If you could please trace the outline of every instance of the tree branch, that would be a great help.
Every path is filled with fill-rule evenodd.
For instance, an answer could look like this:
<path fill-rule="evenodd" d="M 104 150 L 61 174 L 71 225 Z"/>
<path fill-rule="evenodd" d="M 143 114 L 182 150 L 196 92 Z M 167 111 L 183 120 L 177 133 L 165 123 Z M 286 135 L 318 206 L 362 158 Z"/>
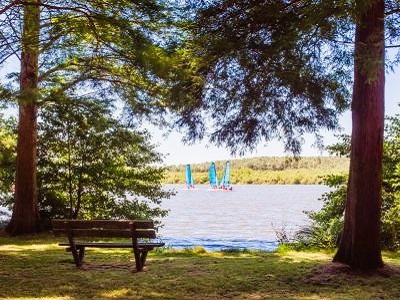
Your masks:
<path fill-rule="evenodd" d="M 15 55 L 19 58 L 17 54 L 15 53 L 17 52 L 11 52 L 11 53 L 0 59 L 0 65 L 1 65 L 9 58 L 14 55 Z"/>
<path fill-rule="evenodd" d="M 0 9 L 0 14 L 3 14 L 4 13 L 11 8 L 17 5 L 22 4 L 22 1 L 18 0 L 15 0 L 13 1 L 4 7 Z"/>
<path fill-rule="evenodd" d="M 50 75 L 54 72 L 61 70 L 65 70 L 63 69 L 68 66 L 67 65 L 68 62 L 65 63 L 61 64 L 60 64 L 56 66 L 53 68 L 49 69 L 45 72 L 39 75 L 38 80 L 38 82 L 42 82 L 43 81 Z"/>
<path fill-rule="evenodd" d="M 385 14 L 386 16 L 398 13 L 400 13 L 400 8 L 395 8 L 393 9 L 385 12 Z"/>
<path fill-rule="evenodd" d="M 384 47 L 386 48 L 400 48 L 400 44 L 398 45 L 390 45 Z"/>
<path fill-rule="evenodd" d="M 17 37 L 16 42 L 16 43 L 18 42 L 19 43 L 20 32 L 17 31 L 14 26 L 12 20 L 9 15 L 6 15 L 6 17 L 8 25 L 11 29 L 14 35 L 14 37 Z M 4 38 L 4 39 L 8 45 L 7 45 L 10 50 L 14 53 L 19 60 L 21 60 L 21 58 L 19 54 L 18 53 L 21 48 L 19 47 L 16 48 L 18 49 L 14 49 L 12 45 L 8 42 L 7 37 L 2 34 L 2 35 Z"/>

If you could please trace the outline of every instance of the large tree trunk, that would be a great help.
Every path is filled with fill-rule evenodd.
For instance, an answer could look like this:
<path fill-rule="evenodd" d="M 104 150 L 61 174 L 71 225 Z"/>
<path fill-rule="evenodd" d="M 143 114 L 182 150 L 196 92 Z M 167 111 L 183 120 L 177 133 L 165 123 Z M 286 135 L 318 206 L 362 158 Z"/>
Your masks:
<path fill-rule="evenodd" d="M 347 264 L 354 268 L 363 269 L 375 269 L 383 266 L 380 247 L 380 225 L 383 141 L 384 119 L 384 0 L 374 0 L 372 1 L 358 1 L 359 10 L 361 14 L 357 21 L 355 41 L 355 60 L 352 108 L 352 119 L 353 123 L 351 145 L 351 152 L 350 171 L 347 200 L 346 204 L 344 229 L 338 251 L 334 257 L 334 261 Z"/>
<path fill-rule="evenodd" d="M 16 177 L 15 188 L 15 197 L 12 216 L 11 220 L 6 229 L 7 232 L 13 235 L 36 233 L 41 230 L 37 201 L 37 181 L 36 177 L 37 161 L 37 111 L 38 89 L 38 67 L 39 45 L 39 35 L 40 15 L 39 0 L 29 0 L 24 6 L 24 20 L 22 42 L 20 86 L 19 113 L 19 120 L 17 150 Z"/>

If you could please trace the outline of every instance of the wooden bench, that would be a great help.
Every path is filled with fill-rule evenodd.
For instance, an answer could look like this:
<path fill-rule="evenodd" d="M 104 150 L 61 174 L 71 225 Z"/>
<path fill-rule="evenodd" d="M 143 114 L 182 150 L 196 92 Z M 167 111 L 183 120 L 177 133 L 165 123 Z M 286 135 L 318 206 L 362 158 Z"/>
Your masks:
<path fill-rule="evenodd" d="M 105 248 L 130 248 L 133 250 L 135 261 L 137 271 L 142 271 L 146 260 L 148 251 L 155 249 L 153 248 L 164 246 L 166 243 L 158 242 L 153 242 L 150 240 L 156 238 L 156 233 L 154 227 L 153 221 L 149 220 L 84 220 L 76 220 L 54 219 L 52 222 L 52 228 L 55 235 L 58 236 L 66 235 L 68 238 L 68 243 L 60 243 L 59 246 L 67 246 L 66 251 L 71 252 L 75 263 L 78 268 L 82 265 L 86 247 Z M 76 240 L 76 238 L 130 238 L 131 242 L 103 242 Z"/>

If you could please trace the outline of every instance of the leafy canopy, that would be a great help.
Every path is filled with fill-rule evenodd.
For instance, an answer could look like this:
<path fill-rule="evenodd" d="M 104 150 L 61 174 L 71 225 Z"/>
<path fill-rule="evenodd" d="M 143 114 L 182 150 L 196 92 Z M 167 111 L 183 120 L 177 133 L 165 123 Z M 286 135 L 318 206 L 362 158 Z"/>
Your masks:
<path fill-rule="evenodd" d="M 182 62 L 194 73 L 181 74 L 181 80 L 173 91 L 173 100 L 172 106 L 180 115 L 175 120 L 175 126 L 187 131 L 187 139 L 192 141 L 207 134 L 205 127 L 211 127 L 210 139 L 217 144 L 226 145 L 234 152 L 254 148 L 257 143 L 277 138 L 283 140 L 287 151 L 299 153 L 305 133 L 313 133 L 319 141 L 319 128 L 337 129 L 337 115 L 349 106 L 349 94 L 348 87 L 351 77 L 351 49 L 348 36 L 353 29 L 349 14 L 343 6 L 335 2 L 312 4 L 308 2 L 266 1 L 239 1 L 227 0 L 201 4 L 192 20 L 191 33 L 186 42 L 186 61 Z"/>
<path fill-rule="evenodd" d="M 235 153 L 253 149 L 259 143 L 277 139 L 283 141 L 287 151 L 298 154 L 306 133 L 313 133 L 319 146 L 321 141 L 320 129 L 338 130 L 338 116 L 349 107 L 353 70 L 355 25 L 362 10 L 370 6 L 372 1 L 358 1 L 357 7 L 354 1 L 304 1 L 216 0 L 192 1 L 186 0 L 184 8 L 190 11 L 185 14 L 187 22 L 181 26 L 189 31 L 182 47 L 181 63 L 187 72 L 178 74 L 179 80 L 172 92 L 173 103 L 169 106 L 179 114 L 174 120 L 174 125 L 186 133 L 186 141 L 192 142 L 207 135 L 216 145 L 225 145 Z M 400 46 L 399 0 L 387 0 L 385 4 L 386 47 L 395 48 Z M 386 62 L 389 67 L 399 62 L 399 50 L 389 52 Z M 364 63 L 365 69 L 376 61 L 366 59 Z"/>
<path fill-rule="evenodd" d="M 131 122 L 143 117 L 149 117 L 155 113 L 162 114 L 163 109 L 161 103 L 166 95 L 168 87 L 167 83 L 173 63 L 168 42 L 162 42 L 163 34 L 171 23 L 169 9 L 163 1 L 147 0 L 138 2 L 109 0 L 105 1 L 70 0 L 65 1 L 52 0 L 40 2 L 39 73 L 38 91 L 39 95 L 39 104 L 56 101 L 65 94 L 75 97 L 89 94 L 108 100 L 123 100 L 126 105 L 126 114 Z M 0 6 L 6 7 L 0 11 L 2 32 L 0 36 L 0 65 L 11 67 L 16 66 L 15 60 L 20 59 L 23 7 L 28 3 L 16 1 L 8 5 L 8 1 L 0 0 Z M 8 75 L 8 81 L 3 80 L 0 85 L 0 96 L 2 100 L 19 101 L 19 88 L 18 84 L 19 72 L 13 70 Z"/>

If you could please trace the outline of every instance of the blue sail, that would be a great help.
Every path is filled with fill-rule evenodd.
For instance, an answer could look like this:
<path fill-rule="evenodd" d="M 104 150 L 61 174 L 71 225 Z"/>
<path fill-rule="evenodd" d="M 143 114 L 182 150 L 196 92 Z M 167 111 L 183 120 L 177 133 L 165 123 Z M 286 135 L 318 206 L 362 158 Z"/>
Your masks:
<path fill-rule="evenodd" d="M 215 164 L 216 163 L 212 162 L 209 168 L 209 179 L 211 187 L 215 188 L 216 186 L 217 188 L 218 180 L 216 170 Z"/>
<path fill-rule="evenodd" d="M 191 169 L 189 164 L 187 164 L 186 167 L 186 183 L 188 188 L 194 188 L 194 181 L 192 176 Z"/>
<path fill-rule="evenodd" d="M 221 180 L 220 184 L 222 188 L 230 188 L 230 165 L 229 161 L 227 161 L 225 167 L 222 179 Z"/>

